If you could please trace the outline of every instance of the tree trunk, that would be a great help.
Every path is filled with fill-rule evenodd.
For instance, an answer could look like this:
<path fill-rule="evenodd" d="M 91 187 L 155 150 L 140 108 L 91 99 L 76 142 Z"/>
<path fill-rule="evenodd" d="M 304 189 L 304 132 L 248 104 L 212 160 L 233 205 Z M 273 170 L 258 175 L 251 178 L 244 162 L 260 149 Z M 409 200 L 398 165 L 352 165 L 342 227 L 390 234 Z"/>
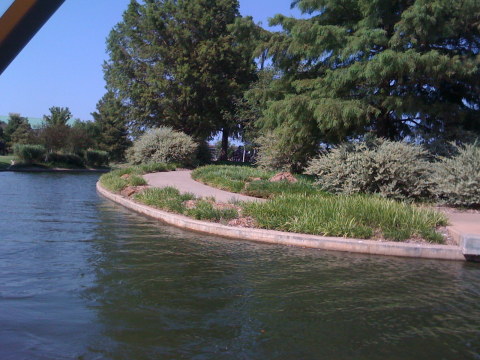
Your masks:
<path fill-rule="evenodd" d="M 376 133 L 377 137 L 382 138 L 388 139 L 389 140 L 395 140 L 396 136 L 397 136 L 395 126 L 393 125 L 389 116 L 384 115 L 379 117 L 376 121 Z"/>
<path fill-rule="evenodd" d="M 221 161 L 227 161 L 228 159 L 228 150 L 229 140 L 228 142 L 229 136 L 229 129 L 225 128 L 224 128 L 222 132 L 222 136 L 221 151 L 219 159 Z"/>

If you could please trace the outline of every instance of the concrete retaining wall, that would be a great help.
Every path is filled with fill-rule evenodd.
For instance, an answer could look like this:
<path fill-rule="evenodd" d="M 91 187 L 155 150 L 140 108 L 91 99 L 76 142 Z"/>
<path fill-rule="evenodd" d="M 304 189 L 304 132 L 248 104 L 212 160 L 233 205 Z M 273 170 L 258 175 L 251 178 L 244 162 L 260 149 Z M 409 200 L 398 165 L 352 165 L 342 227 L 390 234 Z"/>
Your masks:
<path fill-rule="evenodd" d="M 313 248 L 328 250 L 351 252 L 369 254 L 407 257 L 466 261 L 459 246 L 413 244 L 393 242 L 384 242 L 368 240 L 329 237 L 292 233 L 269 230 L 234 227 L 215 223 L 196 220 L 185 216 L 166 212 L 135 202 L 129 199 L 113 193 L 107 190 L 97 183 L 97 189 L 100 194 L 113 201 L 139 213 L 155 218 L 173 226 L 192 231 L 234 239 Z"/>

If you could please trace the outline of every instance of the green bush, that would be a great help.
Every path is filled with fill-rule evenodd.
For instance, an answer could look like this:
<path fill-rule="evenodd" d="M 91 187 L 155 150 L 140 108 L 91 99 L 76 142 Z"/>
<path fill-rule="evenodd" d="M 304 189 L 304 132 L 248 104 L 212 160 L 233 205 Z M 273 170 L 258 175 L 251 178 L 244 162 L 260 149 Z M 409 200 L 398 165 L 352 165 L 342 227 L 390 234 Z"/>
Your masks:
<path fill-rule="evenodd" d="M 466 145 L 462 147 L 456 147 L 457 154 L 449 159 L 445 157 L 435 164 L 434 181 L 436 183 L 435 194 L 441 201 L 453 206 L 472 206 L 476 207 L 480 206 L 480 146 L 476 143 L 471 145 Z"/>
<path fill-rule="evenodd" d="M 169 127 L 159 127 L 146 133 L 134 142 L 133 146 L 128 152 L 128 160 L 134 164 L 149 163 L 153 162 L 162 163 L 176 163 L 190 165 L 194 162 L 198 145 L 194 142 L 192 138 L 184 133 L 176 131 Z"/>
<path fill-rule="evenodd" d="M 106 151 L 94 150 L 88 150 L 84 153 L 86 165 L 90 166 L 99 167 L 108 165 L 109 161 L 109 156 L 107 152 Z"/>
<path fill-rule="evenodd" d="M 14 155 L 23 162 L 28 163 L 40 162 L 44 161 L 46 150 L 43 146 L 39 145 L 32 145 L 14 144 Z"/>
<path fill-rule="evenodd" d="M 84 161 L 79 155 L 73 154 L 50 153 L 45 157 L 45 162 L 55 165 L 67 166 L 78 167 L 84 167 Z"/>
<path fill-rule="evenodd" d="M 409 204 L 370 195 L 339 195 L 335 196 L 322 194 L 312 195 L 283 195 L 263 203 L 244 203 L 244 214 L 253 217 L 262 228 L 318 235 L 361 238 L 368 238 L 382 236 L 388 240 L 403 241 L 413 237 L 421 237 L 431 242 L 443 243 L 443 237 L 435 231 L 437 226 L 446 225 L 447 220 L 443 214 L 430 210 L 421 209 Z"/>
<path fill-rule="evenodd" d="M 279 135 L 271 132 L 258 137 L 255 141 L 259 146 L 256 158 L 256 165 L 262 169 L 274 171 L 279 171 L 300 172 L 305 166 L 308 159 L 308 147 L 301 143 L 286 141 Z"/>
<path fill-rule="evenodd" d="M 326 154 L 321 155 L 309 163 L 306 173 L 317 176 L 319 185 L 328 191 L 347 194 L 362 193 L 377 193 L 384 197 L 399 199 L 416 199 L 431 196 L 432 181 L 430 181 L 432 165 L 427 161 L 428 154 L 422 147 L 402 142 L 396 142 L 384 140 L 380 140 L 370 145 L 364 142 L 343 144 Z"/>

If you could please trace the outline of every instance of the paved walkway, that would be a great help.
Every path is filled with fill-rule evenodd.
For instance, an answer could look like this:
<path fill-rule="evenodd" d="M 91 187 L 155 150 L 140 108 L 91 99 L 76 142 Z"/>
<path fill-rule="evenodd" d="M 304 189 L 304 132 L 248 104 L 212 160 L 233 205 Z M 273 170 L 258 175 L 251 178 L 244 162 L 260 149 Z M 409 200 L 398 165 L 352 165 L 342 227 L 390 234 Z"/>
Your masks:
<path fill-rule="evenodd" d="M 163 172 L 148 174 L 144 176 L 150 186 L 159 187 L 163 187 L 172 186 L 178 189 L 182 193 L 192 193 L 198 197 L 214 197 L 217 202 L 226 203 L 232 201 L 263 201 L 265 200 L 239 194 L 232 193 L 214 188 L 203 184 L 192 179 L 191 176 L 191 171 L 173 171 L 171 172 Z"/>
<path fill-rule="evenodd" d="M 447 211 L 446 214 L 449 220 L 450 224 L 448 228 L 451 234 L 458 243 L 463 235 L 475 235 L 480 238 L 480 212 L 455 212 Z"/>

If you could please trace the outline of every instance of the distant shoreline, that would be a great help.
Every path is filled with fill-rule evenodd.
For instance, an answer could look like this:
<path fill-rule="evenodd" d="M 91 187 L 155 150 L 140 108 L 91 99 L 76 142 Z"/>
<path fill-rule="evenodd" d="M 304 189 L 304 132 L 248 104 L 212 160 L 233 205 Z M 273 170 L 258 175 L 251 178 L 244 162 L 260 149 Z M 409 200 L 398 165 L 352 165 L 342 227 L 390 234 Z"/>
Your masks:
<path fill-rule="evenodd" d="M 90 173 L 105 173 L 110 171 L 112 169 L 87 169 L 89 168 L 84 169 L 78 168 L 80 169 L 60 168 L 51 168 L 29 167 L 24 167 L 22 168 L 10 168 L 0 169 L 0 172 L 53 172 L 64 173 L 69 172 Z"/>

